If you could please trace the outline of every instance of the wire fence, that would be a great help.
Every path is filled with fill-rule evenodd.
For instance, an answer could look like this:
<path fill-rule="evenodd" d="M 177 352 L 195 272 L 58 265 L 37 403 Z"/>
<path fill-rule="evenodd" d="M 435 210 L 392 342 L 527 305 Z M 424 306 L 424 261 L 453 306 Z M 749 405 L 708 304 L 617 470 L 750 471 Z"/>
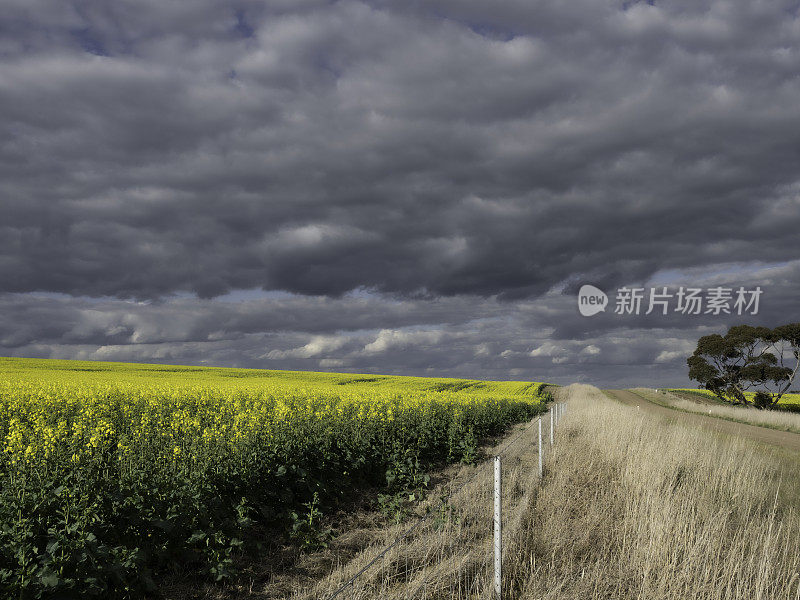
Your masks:
<path fill-rule="evenodd" d="M 430 495 L 421 507 L 424 511 L 411 525 L 397 526 L 389 544 L 369 547 L 317 585 L 309 592 L 296 595 L 297 600 L 364 600 L 368 599 L 409 600 L 492 598 L 502 597 L 502 589 L 514 572 L 500 574 L 498 567 L 518 550 L 521 526 L 542 476 L 542 464 L 555 443 L 554 432 L 567 407 L 561 403 L 553 403 L 546 415 L 535 418 L 509 440 L 493 451 L 501 476 L 495 485 L 495 459 L 487 459 L 474 466 L 462 468 L 458 475 Z M 502 548 L 499 561 L 495 560 L 495 546 Z"/>

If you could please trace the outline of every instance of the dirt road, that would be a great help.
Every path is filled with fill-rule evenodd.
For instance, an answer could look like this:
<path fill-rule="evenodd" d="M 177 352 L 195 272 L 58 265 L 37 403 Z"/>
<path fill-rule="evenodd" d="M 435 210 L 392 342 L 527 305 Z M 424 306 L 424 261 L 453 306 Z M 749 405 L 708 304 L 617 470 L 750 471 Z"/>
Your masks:
<path fill-rule="evenodd" d="M 633 406 L 678 422 L 686 422 L 699 425 L 719 433 L 737 436 L 800 453 L 800 434 L 730 421 L 719 418 L 692 413 L 683 412 L 659 405 L 649 401 L 633 392 L 626 390 L 603 390 L 610 396 L 626 405 Z"/>
<path fill-rule="evenodd" d="M 672 390 L 674 391 L 670 391 L 671 394 L 680 398 L 699 404 L 715 406 L 719 406 L 723 404 L 720 401 L 712 399 L 703 395 L 677 391 Z"/>

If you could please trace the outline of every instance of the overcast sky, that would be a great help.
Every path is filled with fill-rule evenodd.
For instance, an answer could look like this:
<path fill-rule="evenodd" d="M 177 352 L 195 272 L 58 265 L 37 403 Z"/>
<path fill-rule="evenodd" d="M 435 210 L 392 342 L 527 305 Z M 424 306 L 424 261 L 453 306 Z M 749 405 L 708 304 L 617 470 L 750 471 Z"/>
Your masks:
<path fill-rule="evenodd" d="M 0 25 L 0 355 L 594 383 L 601 385 L 688 385 L 685 361 L 698 337 L 741 322 L 774 326 L 797 320 L 800 280 L 800 22 L 797 1 L 438 0 L 386 2 L 276 0 L 269 2 L 4 0 Z M 615 314 L 616 293 L 622 287 L 760 289 L 758 314 L 681 313 Z M 577 289 L 588 282 L 610 296 L 606 311 L 587 318 L 578 312 Z"/>

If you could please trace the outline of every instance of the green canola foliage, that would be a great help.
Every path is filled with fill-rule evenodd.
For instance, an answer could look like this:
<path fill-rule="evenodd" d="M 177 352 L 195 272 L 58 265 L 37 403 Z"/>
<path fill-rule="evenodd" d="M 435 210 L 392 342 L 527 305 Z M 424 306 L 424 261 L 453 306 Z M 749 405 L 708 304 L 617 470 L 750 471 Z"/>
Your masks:
<path fill-rule="evenodd" d="M 478 441 L 542 411 L 548 394 L 542 384 L 405 377 L 0 358 L 0 598 L 136 597 L 154 589 L 153 576 L 172 563 L 202 570 L 213 581 L 231 576 L 236 551 L 253 542 L 253 530 L 304 534 L 304 544 L 315 535 L 314 528 L 323 510 L 356 486 L 378 485 L 390 492 L 418 486 L 421 471 L 436 463 L 474 460 Z"/>

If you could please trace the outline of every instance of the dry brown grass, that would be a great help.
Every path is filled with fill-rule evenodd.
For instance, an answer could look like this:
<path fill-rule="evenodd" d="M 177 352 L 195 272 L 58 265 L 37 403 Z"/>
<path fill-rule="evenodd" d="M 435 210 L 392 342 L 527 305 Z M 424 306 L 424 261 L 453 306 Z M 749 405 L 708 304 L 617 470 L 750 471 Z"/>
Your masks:
<path fill-rule="evenodd" d="M 520 599 L 605 598 L 661 600 L 698 599 L 800 599 L 800 519 L 792 502 L 777 501 L 782 471 L 799 465 L 788 465 L 755 446 L 741 440 L 714 438 L 705 430 L 670 424 L 608 401 L 600 391 L 589 386 L 570 386 L 570 412 L 559 433 L 560 444 L 527 525 L 527 553 L 519 558 L 528 564 L 526 573 L 515 581 Z"/>

